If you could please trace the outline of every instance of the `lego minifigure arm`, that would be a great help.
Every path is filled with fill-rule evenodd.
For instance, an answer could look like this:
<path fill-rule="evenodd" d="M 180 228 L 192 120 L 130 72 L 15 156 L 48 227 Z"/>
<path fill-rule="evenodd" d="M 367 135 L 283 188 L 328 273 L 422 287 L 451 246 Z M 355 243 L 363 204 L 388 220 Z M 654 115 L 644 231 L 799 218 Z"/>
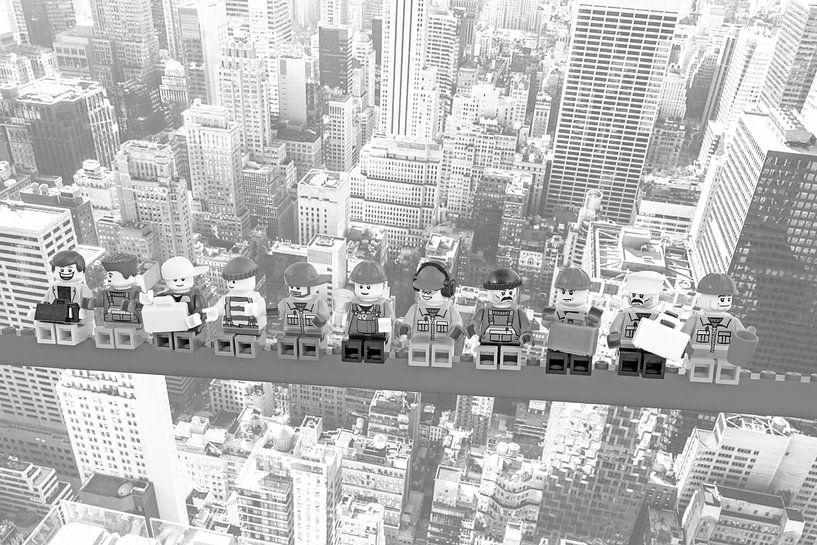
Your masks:
<path fill-rule="evenodd" d="M 326 302 L 323 298 L 319 298 L 317 305 L 317 310 L 313 319 L 312 323 L 319 328 L 324 326 L 328 321 L 330 317 L 330 314 L 328 306 Z"/>
<path fill-rule="evenodd" d="M 616 348 L 620 346 L 621 342 L 621 332 L 623 325 L 625 312 L 619 312 L 616 316 L 611 324 L 609 332 L 607 336 L 607 344 L 609 348 Z"/>
<path fill-rule="evenodd" d="M 397 322 L 397 336 L 410 335 L 413 331 L 414 326 L 416 319 L 417 304 L 413 304 L 408 311 L 404 317 Z"/>
<path fill-rule="evenodd" d="M 266 302 L 264 298 L 257 292 L 253 292 L 252 299 L 251 307 L 249 314 L 258 318 L 266 315 Z"/>
<path fill-rule="evenodd" d="M 132 291 L 129 298 L 126 302 L 126 307 L 125 309 L 127 312 L 134 313 L 140 310 L 143 305 L 140 303 L 139 299 L 144 289 L 140 286 L 136 286 Z M 99 296 L 102 294 L 98 294 L 98 298 Z"/>
<path fill-rule="evenodd" d="M 450 306 L 451 322 L 452 327 L 449 335 L 452 339 L 457 340 L 461 337 L 464 331 L 463 326 L 463 321 L 458 311 L 453 304 Z"/>
<path fill-rule="evenodd" d="M 586 316 L 586 325 L 593 327 L 597 327 L 600 325 L 602 314 L 603 316 L 603 310 L 595 306 L 591 306 Z"/>
<path fill-rule="evenodd" d="M 466 330 L 468 337 L 473 337 L 481 333 L 482 325 L 484 318 L 485 309 L 480 307 L 476 312 L 467 327 Z"/>
<path fill-rule="evenodd" d="M 526 313 L 520 310 L 516 310 L 519 314 L 520 322 L 520 342 L 524 344 L 532 344 L 533 341 L 531 325 Z"/>
<path fill-rule="evenodd" d="M 223 295 L 218 298 L 217 302 L 213 306 L 202 309 L 202 318 L 207 321 L 215 321 L 219 319 L 223 314 L 224 307 L 225 303 L 225 296 Z"/>
<path fill-rule="evenodd" d="M 547 326 L 552 322 L 556 321 L 556 309 L 553 307 L 545 307 L 542 312 L 541 318 L 543 325 Z"/>

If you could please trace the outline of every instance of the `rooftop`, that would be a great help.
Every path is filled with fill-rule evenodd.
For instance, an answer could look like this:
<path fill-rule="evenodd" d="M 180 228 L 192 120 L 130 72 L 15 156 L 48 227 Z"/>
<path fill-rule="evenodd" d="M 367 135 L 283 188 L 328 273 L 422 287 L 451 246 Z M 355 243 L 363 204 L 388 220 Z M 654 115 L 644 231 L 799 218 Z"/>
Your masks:
<path fill-rule="evenodd" d="M 124 497 L 130 495 L 134 488 L 143 488 L 147 486 L 149 482 L 104 474 L 95 472 L 82 488 L 83 492 L 112 498 L 117 497 Z"/>
<path fill-rule="evenodd" d="M 57 208 L 26 204 L 19 201 L 0 201 L 0 231 L 7 233 L 12 233 L 31 236 L 35 236 L 39 233 L 51 229 L 57 224 L 70 216 L 70 212 L 66 210 Z"/>
<path fill-rule="evenodd" d="M 324 188 L 325 189 L 338 189 L 344 182 L 348 180 L 348 174 L 320 169 L 312 169 L 300 180 L 299 185 Z"/>
<path fill-rule="evenodd" d="M 52 105 L 62 102 L 73 102 L 85 99 L 88 95 L 102 92 L 102 86 L 98 82 L 76 78 L 68 78 L 57 76 L 41 78 L 28 83 L 20 87 L 17 93 L 16 101 L 35 104 Z"/>

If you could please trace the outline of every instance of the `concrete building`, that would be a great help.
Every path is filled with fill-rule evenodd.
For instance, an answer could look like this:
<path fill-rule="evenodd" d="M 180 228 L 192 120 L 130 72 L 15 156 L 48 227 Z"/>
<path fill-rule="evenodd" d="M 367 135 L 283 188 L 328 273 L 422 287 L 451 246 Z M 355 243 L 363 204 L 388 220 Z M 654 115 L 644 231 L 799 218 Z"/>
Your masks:
<path fill-rule="evenodd" d="M 85 481 L 97 472 L 128 478 L 144 478 L 154 483 L 160 517 L 181 523 L 187 520 L 185 502 L 190 486 L 180 467 L 172 430 L 170 407 L 167 401 L 164 376 L 111 373 L 75 370 L 67 370 L 62 376 L 57 392 L 64 419 L 70 436 L 75 459 L 81 476 Z"/>
<path fill-rule="evenodd" d="M 494 401 L 494 397 L 463 395 L 458 395 L 455 410 L 455 416 L 454 423 L 457 428 L 471 431 L 470 444 L 476 446 L 484 446 L 487 442 L 489 429 L 493 413 Z"/>
<path fill-rule="evenodd" d="M 351 79 L 353 55 L 352 46 L 354 31 L 350 26 L 344 24 L 334 25 L 324 25 L 322 22 L 318 29 L 318 52 L 319 60 L 320 84 L 339 94 L 346 95 L 351 93 Z"/>
<path fill-rule="evenodd" d="M 427 539 L 429 545 L 446 545 L 457 542 L 461 539 L 466 539 L 468 543 L 474 538 L 474 522 L 477 508 L 478 484 L 473 483 L 464 478 L 464 470 L 457 466 L 451 466 L 440 464 L 437 469 L 435 477 Z"/>
<path fill-rule="evenodd" d="M 333 236 L 343 236 L 346 230 L 347 222 L 347 214 L 349 209 L 351 182 L 348 174 L 321 170 L 312 170 L 305 175 L 298 184 L 298 232 L 300 244 L 306 244 L 317 234 Z"/>
<path fill-rule="evenodd" d="M 149 480 L 126 478 L 99 473 L 93 473 L 83 485 L 77 496 L 77 500 L 86 505 L 92 505 L 121 512 L 141 515 L 147 518 L 159 518 L 159 512 L 154 485 Z"/>
<path fill-rule="evenodd" d="M 290 196 L 288 188 L 290 177 L 294 178 L 294 165 L 289 162 L 280 162 L 257 156 L 250 156 L 244 160 L 241 176 L 244 188 L 246 206 L 253 222 L 256 227 L 263 227 L 267 229 L 267 236 L 271 239 L 290 240 L 294 239 L 296 222 L 293 200 Z"/>
<path fill-rule="evenodd" d="M 70 484 L 59 480 L 54 469 L 46 467 L 42 467 L 4 452 L 0 452 L 0 514 L 3 518 L 24 517 L 34 514 L 41 517 L 46 515 L 51 507 L 63 500 L 69 500 L 74 499 Z"/>
<path fill-rule="evenodd" d="M 522 232 L 527 225 L 530 212 L 530 197 L 532 178 L 529 174 L 515 174 L 511 182 L 506 185 L 502 206 L 498 243 L 496 252 L 497 262 L 500 266 L 517 269 L 522 246 Z"/>
<path fill-rule="evenodd" d="M 182 0 L 177 4 L 171 2 L 173 32 L 175 49 L 175 58 L 184 66 L 187 82 L 187 95 L 191 101 L 198 98 L 207 104 L 221 104 L 219 92 L 219 72 L 221 65 L 221 49 L 226 37 L 227 20 L 225 3 L 218 0 Z"/>
<path fill-rule="evenodd" d="M 645 502 L 641 508 L 630 538 L 629 545 L 683 545 L 684 534 L 679 522 L 677 513 L 675 509 L 663 509 L 652 506 Z"/>
<path fill-rule="evenodd" d="M 220 411 L 235 413 L 240 413 L 248 406 L 257 409 L 262 415 L 267 417 L 273 415 L 276 404 L 274 385 L 268 382 L 254 382 L 241 380 L 219 379 L 213 379 L 208 389 L 210 405 L 210 409 L 215 415 Z"/>
<path fill-rule="evenodd" d="M 280 122 L 296 126 L 305 126 L 317 122 L 318 105 L 319 71 L 318 57 L 309 55 L 280 55 L 277 60 L 279 66 L 278 77 L 279 113 L 278 117 Z"/>
<path fill-rule="evenodd" d="M 335 95 L 329 97 L 327 102 L 328 114 L 328 125 L 325 129 L 323 149 L 324 153 L 324 163 L 327 170 L 346 173 L 353 168 L 357 149 L 358 137 L 356 133 L 356 109 L 355 102 L 351 95 Z"/>
<path fill-rule="evenodd" d="M 14 163 L 21 163 L 44 174 L 61 176 L 65 180 L 70 180 L 86 159 L 94 158 L 109 167 L 119 144 L 118 128 L 113 109 L 101 85 L 93 81 L 55 77 L 47 77 L 29 82 L 15 90 L 0 93 L 0 142 L 8 151 Z"/>
<path fill-rule="evenodd" d="M 93 216 L 91 201 L 83 196 L 80 188 L 71 186 L 50 187 L 44 184 L 38 185 L 34 184 L 20 191 L 19 199 L 26 203 L 68 210 L 71 214 L 72 221 L 78 244 L 85 245 L 98 246 L 99 242 Z"/>
<path fill-rule="evenodd" d="M 375 394 L 374 390 L 307 385 L 289 384 L 289 403 L 288 410 L 292 422 L 301 420 L 308 415 L 320 416 L 325 423 L 327 429 L 344 428 L 352 428 L 356 423 L 358 418 L 368 418 L 369 408 L 371 401 Z"/>
<path fill-rule="evenodd" d="M 308 172 L 312 169 L 319 169 L 323 167 L 322 137 L 315 130 L 309 129 L 285 129 L 279 128 L 272 145 L 278 145 L 282 143 L 286 144 L 286 149 L 287 157 L 293 161 L 296 167 L 296 179 L 299 180 Z"/>
<path fill-rule="evenodd" d="M 436 9 L 429 9 L 424 47 L 424 65 L 428 68 L 435 68 L 436 83 L 442 102 L 444 112 L 449 111 L 456 81 L 459 51 L 453 44 L 458 42 L 459 21 L 457 16 L 452 10 Z"/>
<path fill-rule="evenodd" d="M 701 193 L 701 175 L 694 173 L 688 175 L 650 175 L 646 176 L 640 188 L 636 209 L 634 226 L 648 228 L 656 238 L 667 237 L 683 238 L 687 236 L 690 232 L 695 212 Z"/>
<path fill-rule="evenodd" d="M 185 69 L 181 63 L 172 59 L 168 59 L 163 63 L 164 67 L 159 88 L 160 99 L 166 114 L 166 124 L 173 129 L 179 129 L 182 125 L 182 113 L 190 106 L 189 91 L 189 86 Z"/>
<path fill-rule="evenodd" d="M 389 390 L 377 390 L 371 400 L 368 413 L 367 426 L 367 435 L 372 438 L 382 435 L 389 440 L 402 444 L 412 445 L 416 443 L 419 433 L 419 429 L 421 402 L 421 394 Z"/>
<path fill-rule="evenodd" d="M 745 491 L 740 489 L 708 484 L 701 484 L 683 515 L 683 526 L 686 537 L 685 545 L 696 544 L 704 545 L 735 540 L 757 541 L 776 545 L 795 544 L 800 540 L 803 530 L 803 518 L 799 510 L 787 508 L 780 496 Z"/>
<path fill-rule="evenodd" d="M 336 537 L 338 545 L 386 545 L 383 527 L 384 507 L 377 503 L 357 500 L 354 496 L 344 495 L 339 503 L 338 526 Z"/>
<path fill-rule="evenodd" d="M 53 48 L 56 55 L 58 71 L 63 76 L 90 79 L 95 72 L 94 65 L 95 60 L 94 56 L 93 27 L 78 25 L 73 28 L 65 30 L 56 34 L 53 43 Z"/>
<path fill-rule="evenodd" d="M 394 254 L 404 247 L 419 247 L 424 239 L 426 227 L 436 224 L 439 211 L 438 186 L 441 173 L 442 151 L 439 145 L 403 140 L 374 140 L 361 149 L 359 165 L 352 171 L 349 221 L 360 225 L 386 226 L 391 249 Z"/>
<path fill-rule="evenodd" d="M 658 113 L 659 98 L 677 18 L 677 5 L 668 0 L 648 3 L 640 0 L 617 0 L 613 2 L 588 0 L 579 2 L 571 32 L 571 48 L 555 140 L 554 159 L 545 207 L 551 212 L 563 207 L 580 208 L 587 189 L 598 188 L 606 195 L 605 209 L 609 219 L 623 224 L 629 222 L 648 147 L 650 133 Z M 598 42 L 605 32 L 611 32 L 616 38 L 613 50 L 621 58 L 615 63 L 588 63 L 598 55 Z M 625 72 L 636 65 L 650 72 L 648 78 L 636 79 L 622 76 Z M 610 99 L 609 78 L 613 78 L 617 89 L 615 101 Z M 630 31 L 623 33 L 621 20 L 631 21 Z"/>

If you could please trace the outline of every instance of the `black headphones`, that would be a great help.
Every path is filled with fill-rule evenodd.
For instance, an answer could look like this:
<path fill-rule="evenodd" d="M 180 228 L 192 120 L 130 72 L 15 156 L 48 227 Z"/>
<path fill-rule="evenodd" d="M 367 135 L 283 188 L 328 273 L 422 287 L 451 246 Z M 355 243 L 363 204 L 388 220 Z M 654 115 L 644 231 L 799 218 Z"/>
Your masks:
<path fill-rule="evenodd" d="M 450 298 L 454 296 L 455 292 L 456 282 L 450 275 L 446 268 L 439 263 L 434 261 L 426 261 L 419 267 L 412 279 L 412 283 L 416 282 L 418 274 L 426 267 L 432 267 L 440 271 L 445 277 L 441 291 L 440 289 L 442 297 Z M 419 291 L 416 287 L 413 291 Z"/>

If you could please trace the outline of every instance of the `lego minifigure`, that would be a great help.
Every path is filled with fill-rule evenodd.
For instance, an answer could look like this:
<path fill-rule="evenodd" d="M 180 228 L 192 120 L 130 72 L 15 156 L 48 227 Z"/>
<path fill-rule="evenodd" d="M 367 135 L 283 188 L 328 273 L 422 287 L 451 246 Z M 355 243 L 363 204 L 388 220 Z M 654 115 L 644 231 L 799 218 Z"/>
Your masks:
<path fill-rule="evenodd" d="M 297 262 L 286 268 L 283 278 L 289 290 L 290 295 L 279 302 L 278 311 L 283 320 L 284 335 L 278 338 L 278 353 L 281 358 L 288 359 L 319 360 L 321 354 L 326 348 L 326 326 L 330 317 L 329 307 L 323 297 L 314 289 L 331 281 L 331 276 L 318 274 L 314 266 L 306 262 Z"/>
<path fill-rule="evenodd" d="M 388 282 L 384 269 L 379 263 L 371 261 L 363 261 L 355 267 L 350 276 L 350 282 L 354 284 L 354 296 L 347 313 L 347 338 L 342 341 L 342 362 L 352 362 L 384 363 L 388 355 L 394 322 L 394 312 L 388 294 Z"/>
<path fill-rule="evenodd" d="M 478 342 L 476 369 L 506 369 L 521 370 L 521 346 L 532 342 L 532 334 L 529 320 L 525 312 L 517 308 L 517 303 L 522 280 L 515 271 L 505 268 L 500 268 L 491 272 L 483 284 L 483 288 L 488 291 L 486 303 L 482 308 L 478 308 L 467 328 L 467 335 Z"/>
<path fill-rule="evenodd" d="M 196 276 L 200 276 L 210 269 L 206 266 L 194 266 L 186 257 L 176 256 L 165 261 L 161 267 L 161 275 L 166 284 L 166 289 L 155 297 L 152 290 L 140 295 L 140 302 L 144 305 L 142 311 L 143 323 L 145 331 L 153 334 L 154 345 L 158 348 L 179 351 L 194 351 L 204 343 L 200 336 L 205 317 L 204 309 L 205 300 L 194 285 Z"/>
<path fill-rule="evenodd" d="M 398 335 L 410 334 L 409 343 L 409 365 L 416 366 L 452 367 L 455 344 L 463 332 L 463 321 L 450 299 L 454 295 L 455 283 L 446 269 L 436 262 L 428 261 L 419 267 L 413 279 L 413 289 L 418 292 L 418 302 L 411 306 L 406 315 L 398 326 Z"/>
<path fill-rule="evenodd" d="M 611 325 L 607 340 L 608 348 L 618 348 L 618 375 L 641 376 L 648 378 L 664 378 L 666 358 L 635 346 L 633 340 L 641 322 L 645 320 L 656 320 L 660 313 L 659 304 L 659 296 L 663 288 L 665 278 L 663 274 L 653 271 L 628 272 L 624 280 L 622 288 L 627 307 L 618 312 Z"/>
<path fill-rule="evenodd" d="M 139 297 L 143 290 L 141 277 L 138 273 L 138 261 L 136 255 L 126 254 L 116 254 L 104 259 L 101 264 L 105 271 L 104 288 L 97 293 L 92 303 L 92 308 L 102 306 L 103 311 L 102 324 L 95 327 L 94 336 L 96 348 L 113 349 L 135 349 L 147 338 L 142 329 L 142 305 L 139 301 Z"/>
<path fill-rule="evenodd" d="M 542 317 L 543 323 L 549 328 L 546 362 L 546 373 L 557 374 L 565 374 L 570 370 L 571 375 L 590 375 L 592 371 L 592 362 L 597 343 L 600 320 L 602 313 L 601 309 L 591 305 L 590 296 L 591 279 L 584 270 L 574 267 L 567 267 L 558 274 L 555 280 L 555 300 L 554 307 L 548 307 L 543 310 Z"/>
<path fill-rule="evenodd" d="M 737 289 L 733 280 L 725 274 L 711 273 L 702 278 L 697 287 L 697 308 L 681 329 L 690 338 L 689 377 L 691 382 L 713 382 L 723 384 L 735 384 L 739 382 L 741 366 L 748 365 L 758 343 L 756 329 L 752 326 L 745 328 L 739 319 L 728 312 L 732 305 L 732 297 L 737 294 Z"/>
<path fill-rule="evenodd" d="M 208 322 L 221 319 L 222 333 L 213 340 L 214 353 L 218 356 L 235 356 L 241 358 L 255 358 L 266 342 L 266 302 L 256 289 L 257 264 L 250 258 L 240 256 L 230 260 L 225 266 L 222 272 L 222 277 L 227 283 L 228 293 L 220 296 L 214 306 L 203 309 Z"/>
<path fill-rule="evenodd" d="M 35 331 L 37 342 L 44 344 L 77 345 L 92 336 L 94 325 L 93 314 L 90 310 L 93 294 L 87 285 L 85 276 L 86 264 L 82 255 L 74 250 L 56 252 L 51 261 L 53 280 L 41 303 L 29 311 L 27 318 L 35 321 Z"/>

